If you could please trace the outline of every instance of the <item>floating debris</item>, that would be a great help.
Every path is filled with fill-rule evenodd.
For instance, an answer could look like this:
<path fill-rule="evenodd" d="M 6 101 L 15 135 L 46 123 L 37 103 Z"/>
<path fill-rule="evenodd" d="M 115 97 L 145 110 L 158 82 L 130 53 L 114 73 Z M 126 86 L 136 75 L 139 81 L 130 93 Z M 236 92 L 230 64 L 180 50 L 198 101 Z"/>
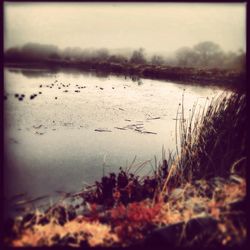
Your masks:
<path fill-rule="evenodd" d="M 65 122 L 67 123 L 63 123 L 64 126 L 71 125 L 73 125 L 73 123 L 69 122 Z"/>
<path fill-rule="evenodd" d="M 134 129 L 134 130 L 142 133 L 143 132 L 139 129 Z"/>
<path fill-rule="evenodd" d="M 45 133 L 39 132 L 35 131 L 37 132 L 34 134 L 43 135 Z"/>
<path fill-rule="evenodd" d="M 105 129 L 96 129 L 93 131 L 102 132 L 113 132 L 111 130 Z"/>
<path fill-rule="evenodd" d="M 113 127 L 120 130 L 126 130 L 126 128 L 122 127 Z"/>
<path fill-rule="evenodd" d="M 151 120 L 160 119 L 160 117 L 149 117 L 151 118 L 147 118 L 147 120 Z"/>
<path fill-rule="evenodd" d="M 156 134 L 158 133 L 147 131 L 142 131 L 142 133 L 152 134 Z"/>
<path fill-rule="evenodd" d="M 104 88 L 100 87 L 101 90 L 104 90 L 102 89 Z"/>
<path fill-rule="evenodd" d="M 141 133 L 150 134 L 157 134 L 157 133 L 149 131 L 142 131 L 141 129 L 137 128 L 134 129 L 134 130 Z"/>
<path fill-rule="evenodd" d="M 128 119 L 127 119 L 124 120 L 130 122 L 132 121 Z"/>
<path fill-rule="evenodd" d="M 137 129 L 142 129 L 144 127 L 142 126 L 136 126 Z"/>
<path fill-rule="evenodd" d="M 34 124 L 33 128 L 38 129 L 42 127 L 44 125 L 40 125 L 36 126 Z"/>
<path fill-rule="evenodd" d="M 118 109 L 124 111 L 126 111 L 124 109 L 120 108 Z"/>

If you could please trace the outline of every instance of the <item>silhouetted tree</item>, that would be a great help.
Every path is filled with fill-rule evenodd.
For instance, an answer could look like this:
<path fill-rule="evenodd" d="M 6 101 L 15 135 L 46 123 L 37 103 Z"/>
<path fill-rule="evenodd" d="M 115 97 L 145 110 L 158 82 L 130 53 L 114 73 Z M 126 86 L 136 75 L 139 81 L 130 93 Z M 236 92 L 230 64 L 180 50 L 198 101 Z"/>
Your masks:
<path fill-rule="evenodd" d="M 121 64 L 126 63 L 128 62 L 127 58 L 123 57 L 125 56 L 119 55 L 114 55 L 110 56 L 108 60 L 109 62 L 118 63 L 123 63 Z"/>
<path fill-rule="evenodd" d="M 138 64 L 144 64 L 146 63 L 146 59 L 144 53 L 144 49 L 142 48 L 138 49 L 140 50 L 136 50 L 134 51 L 130 60 L 131 63 Z"/>
<path fill-rule="evenodd" d="M 164 60 L 161 56 L 157 55 L 153 55 L 151 59 L 151 63 L 155 65 L 163 65 L 164 64 Z"/>
<path fill-rule="evenodd" d="M 220 54 L 221 53 L 221 49 L 219 45 L 209 41 L 204 41 L 206 42 L 202 42 L 194 46 L 194 52 L 197 54 L 197 58 L 199 58 L 199 64 L 202 66 L 209 66 L 209 63 L 215 56 Z"/>
<path fill-rule="evenodd" d="M 180 66 L 185 66 L 183 67 L 189 66 L 193 66 L 195 65 L 197 60 L 197 56 L 191 48 L 187 47 L 182 47 L 176 51 L 177 65 Z"/>

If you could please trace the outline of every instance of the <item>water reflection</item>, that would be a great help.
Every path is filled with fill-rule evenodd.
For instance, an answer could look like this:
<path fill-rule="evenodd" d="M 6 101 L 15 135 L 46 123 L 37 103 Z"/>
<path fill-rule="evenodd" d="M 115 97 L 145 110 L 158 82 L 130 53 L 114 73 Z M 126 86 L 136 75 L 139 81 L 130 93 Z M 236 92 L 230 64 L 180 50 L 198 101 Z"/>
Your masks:
<path fill-rule="evenodd" d="M 26 77 L 29 78 L 35 78 L 44 77 L 49 78 L 53 75 L 59 72 L 58 70 L 54 69 L 34 69 L 32 70 L 28 69 L 24 69 L 12 68 L 7 70 L 9 71 L 9 72 L 17 74 L 21 74 Z"/>
<path fill-rule="evenodd" d="M 24 76 L 30 78 L 50 77 L 58 73 L 64 73 L 73 76 L 77 78 L 81 76 L 95 76 L 99 78 L 107 78 L 110 76 L 116 76 L 122 79 L 129 79 L 133 81 L 134 82 L 138 82 L 138 85 L 141 85 L 140 79 L 138 76 L 130 75 L 132 76 L 120 75 L 118 74 L 101 71 L 95 70 L 82 70 L 71 68 L 67 68 L 59 69 L 61 68 L 43 69 L 28 69 L 12 68 L 8 68 L 7 70 L 12 73 L 22 74 Z"/>

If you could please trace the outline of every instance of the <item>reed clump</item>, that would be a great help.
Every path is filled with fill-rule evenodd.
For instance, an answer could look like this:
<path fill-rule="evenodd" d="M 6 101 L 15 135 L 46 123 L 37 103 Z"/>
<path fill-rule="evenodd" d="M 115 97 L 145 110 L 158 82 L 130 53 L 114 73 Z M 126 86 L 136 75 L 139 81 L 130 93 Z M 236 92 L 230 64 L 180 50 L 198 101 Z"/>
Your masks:
<path fill-rule="evenodd" d="M 194 107 L 190 118 L 185 120 L 184 114 L 182 112 L 180 119 L 180 147 L 181 159 L 179 162 L 179 167 L 182 171 L 182 173 L 187 180 L 206 179 L 217 176 L 223 177 L 227 177 L 232 173 L 236 172 L 240 175 L 244 177 L 246 168 L 246 143 L 247 131 L 246 98 L 246 94 L 228 93 L 224 93 L 210 102 L 210 104 L 202 110 L 196 111 L 197 107 Z M 196 112 L 197 117 L 194 116 Z"/>

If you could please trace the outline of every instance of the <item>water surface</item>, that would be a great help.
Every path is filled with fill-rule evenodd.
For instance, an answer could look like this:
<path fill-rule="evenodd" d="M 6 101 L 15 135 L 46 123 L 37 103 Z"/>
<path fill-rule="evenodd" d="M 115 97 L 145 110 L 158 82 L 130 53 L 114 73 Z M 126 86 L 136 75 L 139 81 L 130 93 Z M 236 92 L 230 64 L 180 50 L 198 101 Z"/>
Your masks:
<path fill-rule="evenodd" d="M 177 84 L 170 82 L 143 79 L 138 82 L 127 78 L 114 76 L 98 77 L 92 74 L 85 74 L 77 72 L 50 72 L 43 70 L 31 70 L 9 69 L 5 68 L 4 72 L 5 82 L 4 81 L 6 99 L 4 103 L 5 123 L 5 164 L 4 168 L 5 196 L 10 197 L 19 193 L 26 192 L 31 198 L 46 194 L 53 196 L 56 190 L 73 191 L 81 189 L 83 182 L 92 183 L 103 176 L 103 172 L 117 171 L 119 167 L 128 165 L 136 155 L 138 163 L 150 159 L 154 164 L 154 155 L 159 161 L 161 158 L 162 146 L 170 150 L 175 150 L 175 119 L 178 106 L 182 98 L 183 89 L 185 89 L 184 101 L 186 115 L 196 101 L 202 106 L 206 97 L 211 98 L 218 95 L 223 90 L 213 87 L 206 87 Z M 24 100 L 19 101 L 14 94 L 25 94 Z M 142 172 L 147 173 L 152 169 L 149 164 Z M 33 93 L 38 95 L 33 99 L 29 99 Z"/>

